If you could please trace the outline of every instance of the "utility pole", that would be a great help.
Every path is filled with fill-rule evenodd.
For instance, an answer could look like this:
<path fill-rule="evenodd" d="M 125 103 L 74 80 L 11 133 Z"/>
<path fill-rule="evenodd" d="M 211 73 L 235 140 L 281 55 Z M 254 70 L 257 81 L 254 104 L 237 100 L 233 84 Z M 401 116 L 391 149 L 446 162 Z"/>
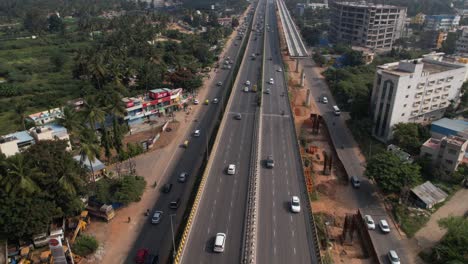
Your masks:
<path fill-rule="evenodd" d="M 176 214 L 172 214 L 170 215 L 171 225 L 172 238 L 173 250 L 173 260 L 175 260 L 176 253 L 175 248 L 174 232 L 173 228 L 173 224 L 172 217 L 175 216 L 176 216 Z"/>

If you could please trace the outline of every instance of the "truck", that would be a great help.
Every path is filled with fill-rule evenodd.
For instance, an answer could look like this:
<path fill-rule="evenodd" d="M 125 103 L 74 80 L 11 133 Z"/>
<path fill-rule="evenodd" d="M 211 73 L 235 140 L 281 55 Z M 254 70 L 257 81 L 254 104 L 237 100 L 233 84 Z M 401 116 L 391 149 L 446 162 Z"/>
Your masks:
<path fill-rule="evenodd" d="M 94 202 L 88 201 L 86 208 L 90 215 L 101 218 L 107 221 L 109 221 L 114 218 L 115 214 L 115 212 L 112 205 L 103 204 L 98 202 L 92 201 Z"/>
<path fill-rule="evenodd" d="M 253 85 L 251 91 L 253 92 L 257 92 L 257 85 Z"/>

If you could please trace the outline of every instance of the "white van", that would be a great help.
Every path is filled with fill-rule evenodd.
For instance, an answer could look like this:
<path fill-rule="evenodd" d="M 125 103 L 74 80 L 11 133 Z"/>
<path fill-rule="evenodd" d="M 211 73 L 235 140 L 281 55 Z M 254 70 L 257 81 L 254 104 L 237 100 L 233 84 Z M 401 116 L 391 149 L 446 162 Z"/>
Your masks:
<path fill-rule="evenodd" d="M 334 114 L 337 116 L 339 116 L 341 113 L 339 108 L 337 108 L 339 107 L 335 105 L 333 106 Z"/>
<path fill-rule="evenodd" d="M 214 245 L 213 251 L 219 253 L 220 253 L 224 252 L 226 236 L 224 233 L 217 233 L 216 236 L 215 240 Z"/>

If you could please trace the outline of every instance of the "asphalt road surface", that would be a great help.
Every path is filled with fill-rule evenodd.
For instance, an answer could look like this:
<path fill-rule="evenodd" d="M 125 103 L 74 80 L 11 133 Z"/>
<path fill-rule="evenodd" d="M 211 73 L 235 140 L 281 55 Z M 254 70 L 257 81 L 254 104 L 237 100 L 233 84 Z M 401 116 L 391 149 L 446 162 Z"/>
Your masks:
<path fill-rule="evenodd" d="M 261 57 L 257 56 L 255 60 L 251 60 L 251 54 L 262 53 L 263 37 L 253 30 L 247 47 L 243 65 L 239 71 L 238 82 L 232 93 L 233 101 L 228 110 L 226 126 L 220 130 L 221 138 L 218 149 L 212 154 L 213 166 L 209 169 L 209 173 L 202 198 L 191 229 L 182 257 L 182 263 L 198 264 L 219 263 L 240 263 L 241 256 L 243 232 L 248 186 L 248 178 L 251 165 L 251 150 L 254 125 L 254 114 L 257 107 L 256 93 L 243 91 L 247 79 L 251 82 L 250 88 L 260 81 Z M 214 236 L 219 232 L 227 234 L 224 253 L 213 253 Z M 264 1 L 262 0 L 258 4 L 256 19 L 253 24 L 254 28 L 261 19 L 264 12 Z M 226 170 L 229 164 L 236 164 L 236 175 L 227 175 Z M 234 115 L 241 112 L 242 120 L 235 120 Z"/>
<path fill-rule="evenodd" d="M 386 256 L 389 250 L 396 250 L 403 263 L 408 263 L 408 255 L 406 252 L 405 242 L 400 237 L 393 223 L 388 216 L 383 208 L 378 196 L 377 188 L 368 179 L 363 176 L 365 170 L 364 166 L 356 155 L 354 141 L 351 133 L 347 127 L 344 119 L 340 116 L 335 116 L 333 110 L 333 105 L 336 105 L 331 93 L 325 82 L 315 66 L 315 64 L 308 59 L 310 61 L 305 61 L 301 64 L 305 66 L 305 76 L 311 86 L 311 94 L 316 101 L 317 109 L 322 116 L 328 128 L 329 133 L 338 155 L 349 177 L 356 175 L 361 178 L 361 185 L 360 189 L 353 189 L 350 184 L 348 192 L 352 192 L 357 198 L 358 207 L 361 208 L 363 215 L 367 214 L 371 215 L 376 223 L 382 219 L 387 219 L 390 225 L 392 232 L 388 234 L 384 234 L 378 229 L 370 231 L 371 237 L 380 257 L 381 263 L 389 263 Z M 318 102 L 321 96 L 327 96 L 329 103 L 325 104 Z"/>
<path fill-rule="evenodd" d="M 165 263 L 169 257 L 172 246 L 171 217 L 172 219 L 175 235 L 179 230 L 178 229 L 191 191 L 203 159 L 209 136 L 219 119 L 222 104 L 216 104 L 211 103 L 213 98 L 218 98 L 221 103 L 225 100 L 225 88 L 227 85 L 225 82 L 231 70 L 223 70 L 219 68 L 215 76 L 213 82 L 214 85 L 220 81 L 224 84 L 220 87 L 217 86 L 210 89 L 207 98 L 198 98 L 201 104 L 207 99 L 211 100 L 209 105 L 201 105 L 200 118 L 194 125 L 194 129 L 200 129 L 201 133 L 200 137 L 188 136 L 189 144 L 187 149 L 181 147 L 172 166 L 174 168 L 167 181 L 158 183 L 158 188 L 154 191 L 161 191 L 163 185 L 167 183 L 172 183 L 173 187 L 170 193 L 162 193 L 151 209 L 151 216 L 154 211 L 159 210 L 164 211 L 162 222 L 156 225 L 150 223 L 150 216 L 143 227 L 135 242 L 125 263 L 134 263 L 136 251 L 141 248 L 148 248 L 151 254 L 159 254 L 162 263 Z M 234 59 L 237 57 L 241 44 L 241 40 L 236 39 L 227 50 L 225 56 Z M 233 110 L 237 111 L 243 107 L 242 112 L 248 112 L 248 104 L 252 99 L 253 94 L 242 98 Z M 240 126 L 239 124 L 249 122 L 250 118 L 247 116 L 240 122 L 229 124 L 232 131 L 236 132 Z M 181 204 L 177 210 L 169 209 L 169 203 L 181 197 Z M 185 183 L 181 183 L 177 182 L 177 178 L 181 172 L 186 172 L 190 175 Z M 240 136 L 231 139 L 241 141 Z M 239 147 L 233 141 L 232 148 Z M 245 169 L 246 164 L 242 164 L 240 170 Z M 248 21 L 253 16 L 247 16 Z M 146 209 L 142 208 L 142 215 Z M 221 171 L 213 173 L 222 174 Z M 238 184 L 242 184 L 239 179 Z"/>
<path fill-rule="evenodd" d="M 265 264 L 276 263 L 317 263 L 313 245 L 314 241 L 312 234 L 309 216 L 306 205 L 308 198 L 301 167 L 299 151 L 295 142 L 296 140 L 287 93 L 287 88 L 282 67 L 279 43 L 278 28 L 276 19 L 274 2 L 269 0 L 267 4 L 267 22 L 270 28 L 266 33 L 265 62 L 265 77 L 263 100 L 263 119 L 261 147 L 261 156 L 264 161 L 268 155 L 272 155 L 275 163 L 274 169 L 267 169 L 263 161 L 260 173 L 260 189 L 257 263 Z M 292 196 L 298 196 L 301 201 L 301 212 L 296 214 L 291 212 L 290 203 Z M 269 83 L 270 78 L 274 79 L 274 84 Z M 270 89 L 271 93 L 267 94 L 265 89 Z"/>

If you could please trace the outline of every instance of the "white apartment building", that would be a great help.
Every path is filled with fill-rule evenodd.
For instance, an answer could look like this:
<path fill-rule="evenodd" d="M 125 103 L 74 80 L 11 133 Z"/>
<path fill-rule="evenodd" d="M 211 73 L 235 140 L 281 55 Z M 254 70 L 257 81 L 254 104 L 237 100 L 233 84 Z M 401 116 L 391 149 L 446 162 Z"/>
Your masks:
<path fill-rule="evenodd" d="M 431 15 L 425 17 L 425 21 L 424 30 L 427 31 L 450 31 L 455 29 L 459 24 L 460 20 L 460 16 L 456 15 Z"/>
<path fill-rule="evenodd" d="M 360 46 L 373 49 L 390 50 L 395 40 L 400 38 L 403 34 L 406 18 L 406 8 L 402 7 L 362 2 L 331 2 L 330 7 L 331 20 L 329 37 L 331 42 L 338 43 L 344 43 L 356 46 Z"/>
<path fill-rule="evenodd" d="M 467 68 L 462 64 L 446 62 L 441 59 L 440 54 L 430 54 L 421 58 L 413 60 L 404 60 L 397 62 L 385 64 L 378 67 L 375 77 L 371 100 L 371 108 L 374 125 L 372 133 L 379 140 L 386 142 L 392 138 L 392 130 L 394 125 L 398 123 L 407 123 L 411 122 L 418 123 L 428 122 L 438 119 L 442 117 L 447 107 L 453 102 L 457 105 L 460 95 L 461 87 L 465 79 Z"/>

